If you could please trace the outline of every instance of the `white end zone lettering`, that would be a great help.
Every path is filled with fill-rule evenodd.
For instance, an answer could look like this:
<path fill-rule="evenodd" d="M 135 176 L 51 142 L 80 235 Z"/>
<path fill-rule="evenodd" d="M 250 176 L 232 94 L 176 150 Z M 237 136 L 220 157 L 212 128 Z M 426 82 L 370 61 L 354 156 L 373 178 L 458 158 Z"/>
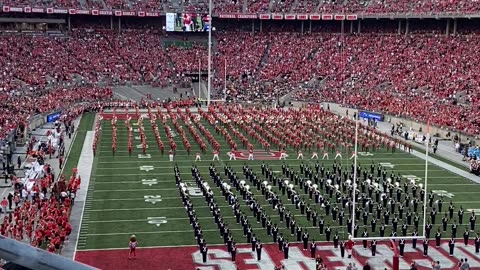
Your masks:
<path fill-rule="evenodd" d="M 310 269 L 315 269 L 316 264 L 315 261 L 308 257 L 306 257 L 298 247 L 294 247 L 290 246 L 289 251 L 289 258 L 281 261 L 282 265 L 284 265 L 286 269 L 303 269 L 302 265 L 307 266 L 309 270 Z M 332 247 L 330 247 L 331 251 Z"/>
<path fill-rule="evenodd" d="M 152 224 L 158 226 L 156 227 L 160 227 L 161 224 L 163 224 L 167 223 L 166 217 L 148 217 L 147 220 L 148 224 Z"/>
<path fill-rule="evenodd" d="M 235 263 L 231 261 L 231 255 L 227 251 L 216 249 L 209 249 L 207 253 L 208 258 L 206 263 L 203 263 L 202 255 L 200 251 L 198 250 L 192 254 L 193 262 L 198 265 L 202 265 L 207 266 L 199 269 L 210 270 L 229 270 L 236 269 Z"/>
<path fill-rule="evenodd" d="M 158 183 L 157 179 L 142 179 L 142 184 L 145 185 L 151 186 L 154 185 L 158 184 Z"/>
<path fill-rule="evenodd" d="M 250 254 L 251 259 L 245 259 L 244 262 L 247 265 L 255 265 L 259 268 L 256 269 L 263 270 L 269 270 L 274 269 L 275 265 L 269 255 L 265 250 L 266 249 L 262 249 L 261 256 L 261 261 L 258 261 L 256 251 L 255 252 L 251 251 L 251 248 L 240 248 L 236 250 L 238 251 L 238 253 L 246 254 Z"/>
<path fill-rule="evenodd" d="M 138 154 L 138 158 L 141 159 L 150 159 L 151 158 L 151 154 Z"/>
<path fill-rule="evenodd" d="M 369 152 L 359 152 L 357 153 L 361 156 L 372 156 L 375 155 Z"/>
<path fill-rule="evenodd" d="M 148 165 L 142 165 L 144 166 L 140 166 L 139 169 L 142 171 L 148 171 L 146 172 L 153 170 L 154 170 L 154 166 Z"/>
<path fill-rule="evenodd" d="M 146 195 L 144 196 L 145 202 L 155 204 L 162 201 L 161 196 L 162 195 Z"/>
<path fill-rule="evenodd" d="M 441 196 L 445 197 L 450 198 L 454 197 L 454 194 L 447 192 L 449 191 L 441 190 L 432 190 L 433 193 L 438 195 Z"/>

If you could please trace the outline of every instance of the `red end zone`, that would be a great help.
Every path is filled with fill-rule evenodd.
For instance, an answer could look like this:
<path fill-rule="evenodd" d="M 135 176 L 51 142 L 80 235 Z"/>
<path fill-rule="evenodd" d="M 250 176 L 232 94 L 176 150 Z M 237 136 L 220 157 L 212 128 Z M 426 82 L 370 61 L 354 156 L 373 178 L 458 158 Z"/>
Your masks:
<path fill-rule="evenodd" d="M 196 247 L 188 247 L 142 248 L 137 251 L 137 260 L 127 260 L 128 250 L 124 249 L 120 250 L 77 251 L 76 260 L 101 269 L 124 270 L 133 269 L 187 270 L 191 269 L 218 270 L 250 269 L 272 270 L 275 265 L 284 265 L 288 270 L 315 269 L 315 261 L 310 258 L 310 251 L 303 251 L 301 244 L 291 244 L 289 254 L 289 259 L 284 259 L 283 253 L 279 251 L 276 244 L 264 245 L 261 261 L 257 260 L 256 253 L 251 251 L 250 245 L 237 245 L 236 263 L 232 262 L 230 255 L 223 246 L 209 246 L 207 263 L 202 263 L 202 256 Z M 431 261 L 439 261 L 442 269 L 458 269 L 458 263 L 461 258 L 467 258 L 471 269 L 480 269 L 480 255 L 474 253 L 474 246 L 471 244 L 465 247 L 462 241 L 457 241 L 453 257 L 448 256 L 448 242 L 444 241 L 439 248 L 430 245 L 427 258 L 423 256 L 423 248 L 420 240 L 415 250 L 410 243 L 406 243 L 404 257 L 400 259 L 400 269 L 409 269 L 411 264 L 414 260 L 418 269 L 431 269 Z M 316 255 L 321 257 L 329 269 L 345 269 L 349 263 L 356 263 L 358 267 L 368 264 L 374 269 L 391 269 L 394 255 L 389 243 L 382 243 L 377 245 L 377 255 L 372 257 L 370 248 L 364 249 L 360 242 L 354 247 L 353 258 L 341 258 L 339 249 L 334 249 L 332 244 L 323 243 L 318 245 Z"/>

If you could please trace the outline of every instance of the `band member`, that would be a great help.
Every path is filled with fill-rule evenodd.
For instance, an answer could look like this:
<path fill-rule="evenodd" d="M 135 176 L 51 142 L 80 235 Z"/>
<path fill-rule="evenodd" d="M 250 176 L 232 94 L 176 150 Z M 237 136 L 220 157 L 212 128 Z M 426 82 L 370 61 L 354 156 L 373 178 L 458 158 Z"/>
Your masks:
<path fill-rule="evenodd" d="M 324 151 L 323 154 L 322 160 L 327 159 L 328 160 L 329 159 L 329 155 L 328 151 Z"/>
<path fill-rule="evenodd" d="M 368 231 L 367 233 L 366 228 L 362 234 L 362 237 L 366 238 L 367 236 L 368 238 Z M 363 240 L 363 248 L 366 249 L 367 249 L 367 240 Z"/>
<path fill-rule="evenodd" d="M 308 243 L 309 235 L 307 231 L 306 230 L 303 234 L 302 238 L 303 242 L 303 250 L 307 250 L 308 248 Z"/>
<path fill-rule="evenodd" d="M 201 249 L 202 259 L 203 263 L 206 263 L 207 261 L 207 257 L 208 249 L 206 245 L 202 245 L 204 246 Z"/>
<path fill-rule="evenodd" d="M 440 233 L 440 229 L 438 229 L 436 234 L 435 235 L 435 247 L 438 248 L 440 247 L 440 241 L 442 238 L 442 234 Z"/>
<path fill-rule="evenodd" d="M 232 149 L 229 154 L 229 160 L 237 160 L 236 157 L 235 149 Z"/>
<path fill-rule="evenodd" d="M 469 237 L 469 232 L 467 228 L 466 227 L 463 235 L 464 239 L 464 245 L 466 246 L 468 245 Z"/>
<path fill-rule="evenodd" d="M 195 161 L 201 161 L 201 157 L 199 152 L 197 152 L 195 157 Z"/>
<path fill-rule="evenodd" d="M 284 243 L 284 239 L 282 233 L 280 233 L 280 235 L 277 240 L 279 251 L 283 251 Z"/>
<path fill-rule="evenodd" d="M 417 239 L 415 238 L 413 239 L 412 240 L 412 248 L 415 249 L 416 249 Z M 413 237 L 417 237 L 418 235 L 418 234 L 417 230 L 414 230 L 414 232 L 412 234 Z"/>
<path fill-rule="evenodd" d="M 310 248 L 311 258 L 315 258 L 316 249 L 316 245 L 315 240 L 312 240 L 312 242 L 310 246 Z"/>
<path fill-rule="evenodd" d="M 169 150 L 169 161 L 172 162 L 173 162 L 174 158 L 174 154 L 173 150 Z"/>
<path fill-rule="evenodd" d="M 260 242 L 259 240 L 258 243 L 257 242 L 256 246 L 257 260 L 260 261 L 261 259 L 261 255 L 263 246 Z"/>
<path fill-rule="evenodd" d="M 336 250 L 338 248 L 339 240 L 338 232 L 335 232 L 335 234 L 333 238 L 333 245 Z"/>
<path fill-rule="evenodd" d="M 283 148 L 280 152 L 280 155 L 279 160 L 286 160 L 287 155 L 285 150 Z"/>
<path fill-rule="evenodd" d="M 235 244 L 233 244 L 231 249 L 231 253 L 232 261 L 235 261 L 236 259 L 236 255 L 237 249 Z"/>
<path fill-rule="evenodd" d="M 250 149 L 249 151 L 248 160 L 254 160 L 253 149 Z"/>
<path fill-rule="evenodd" d="M 477 234 L 474 241 L 475 249 L 475 254 L 479 254 L 480 250 L 480 239 L 479 234 Z"/>
<path fill-rule="evenodd" d="M 474 211 L 472 211 L 472 214 L 469 220 L 470 222 L 470 231 L 473 232 L 474 232 L 475 227 L 475 223 L 476 219 Z"/>
<path fill-rule="evenodd" d="M 352 159 L 356 157 L 356 153 L 353 151 L 351 156 L 350 159 Z"/>
<path fill-rule="evenodd" d="M 372 240 L 371 245 L 372 256 L 375 256 L 376 254 L 376 248 L 377 242 L 376 240 Z"/>
<path fill-rule="evenodd" d="M 327 225 L 326 230 L 325 228 L 326 240 L 328 243 L 330 240 L 331 230 L 330 225 Z"/>
<path fill-rule="evenodd" d="M 135 259 L 136 257 L 136 247 L 138 246 L 138 242 L 137 242 L 135 234 L 130 237 L 129 248 L 129 254 L 128 259 L 132 259 L 131 258 Z"/>
<path fill-rule="evenodd" d="M 254 251 L 255 251 L 257 240 L 256 235 L 254 234 L 252 235 L 251 244 L 251 250 Z"/>
<path fill-rule="evenodd" d="M 214 150 L 214 152 L 212 153 L 214 153 L 212 161 L 216 160 L 219 161 L 219 151 L 218 150 Z"/>
<path fill-rule="evenodd" d="M 311 159 L 319 159 L 318 154 L 315 150 L 312 154 Z"/>
<path fill-rule="evenodd" d="M 336 160 L 337 158 L 342 159 L 341 151 L 336 151 L 336 155 L 334 159 Z"/>
<path fill-rule="evenodd" d="M 455 238 L 454 240 L 453 236 L 449 242 L 449 256 L 453 256 L 455 244 Z"/>
<path fill-rule="evenodd" d="M 343 241 L 340 242 L 340 247 L 341 257 L 344 258 L 345 254 L 345 242 Z"/>
<path fill-rule="evenodd" d="M 299 150 L 298 153 L 297 160 L 300 159 L 302 159 L 303 161 L 304 157 L 303 154 L 301 150 Z"/>
<path fill-rule="evenodd" d="M 429 240 L 427 239 L 426 238 L 423 242 L 424 256 L 426 257 L 428 254 Z"/>
<path fill-rule="evenodd" d="M 400 239 L 399 244 L 399 252 L 401 257 L 403 257 L 404 253 L 405 243 L 405 239 Z"/>
<path fill-rule="evenodd" d="M 285 241 L 283 245 L 284 259 L 288 259 L 289 248 L 289 244 L 288 241 Z"/>

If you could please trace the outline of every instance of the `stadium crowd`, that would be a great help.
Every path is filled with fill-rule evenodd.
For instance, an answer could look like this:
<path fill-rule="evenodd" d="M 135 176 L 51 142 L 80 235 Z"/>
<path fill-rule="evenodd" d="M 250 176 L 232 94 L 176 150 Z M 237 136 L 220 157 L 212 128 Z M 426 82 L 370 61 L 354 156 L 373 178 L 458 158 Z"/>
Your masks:
<path fill-rule="evenodd" d="M 409 13 L 478 13 L 480 8 L 476 1 L 458 0 L 451 0 L 429 1 L 425 0 L 413 1 L 403 0 L 390 2 L 380 0 L 364 1 L 354 0 L 341 2 L 330 0 L 325 0 L 316 2 L 308 0 L 299 1 L 259 0 L 250 0 L 245 2 L 236 0 L 221 0 L 214 3 L 215 9 L 215 13 L 253 13 L 266 12 L 289 13 L 293 11 L 300 13 L 316 12 L 321 13 L 332 13 L 336 12 L 377 14 L 388 13 L 402 14 Z M 175 12 L 179 3 L 187 12 L 208 12 L 208 1 L 195 1 L 195 3 L 186 2 L 176 3 L 172 1 L 158 0 L 149 0 L 145 1 L 137 0 L 105 0 L 101 1 L 89 0 L 84 1 L 74 0 L 58 0 L 53 3 L 49 1 L 38 0 L 30 1 L 23 1 L 3 0 L 1 4 L 9 6 L 22 6 L 40 7 L 71 8 L 84 9 L 84 8 L 113 10 L 118 9 L 130 11 L 167 11 Z"/>
<path fill-rule="evenodd" d="M 367 110 L 386 113 L 425 122 L 429 119 L 434 124 L 472 134 L 480 134 L 479 86 L 480 76 L 475 67 L 476 53 L 480 47 L 480 36 L 473 34 L 447 37 L 438 35 L 416 33 L 411 35 L 382 35 L 373 33 L 346 35 L 327 33 L 301 33 L 277 32 L 252 34 L 241 32 L 221 31 L 216 34 L 217 43 L 212 65 L 216 73 L 213 81 L 214 97 L 223 97 L 225 84 L 225 62 L 227 66 L 226 94 L 236 100 L 272 102 L 295 89 L 292 96 L 294 100 L 313 102 L 320 101 L 329 101 Z M 50 102 L 40 102 L 45 108 L 30 108 L 27 95 L 20 98 L 18 89 L 24 89 L 36 97 L 47 86 L 54 86 L 53 95 L 66 95 L 68 100 L 77 98 L 61 87 L 89 83 L 123 84 L 127 82 L 139 83 L 145 82 L 160 86 L 184 82 L 188 73 L 197 74 L 199 60 L 203 71 L 207 68 L 206 47 L 196 44 L 189 48 L 170 47 L 166 49 L 159 46 L 161 34 L 150 30 L 137 30 L 125 31 L 118 35 L 110 31 L 76 30 L 71 33 L 68 39 L 56 37 L 4 36 L 0 37 L 1 53 L 0 64 L 1 94 L 17 103 L 27 102 L 26 106 L 21 106 L 21 114 L 27 114 L 32 110 L 44 111 L 56 107 L 52 102 L 64 103 L 70 101 L 44 96 Z M 0 125 L 7 127 L 12 124 L 11 111 L 8 107 L 0 121 Z M 101 96 L 108 93 L 91 90 L 87 95 Z"/>

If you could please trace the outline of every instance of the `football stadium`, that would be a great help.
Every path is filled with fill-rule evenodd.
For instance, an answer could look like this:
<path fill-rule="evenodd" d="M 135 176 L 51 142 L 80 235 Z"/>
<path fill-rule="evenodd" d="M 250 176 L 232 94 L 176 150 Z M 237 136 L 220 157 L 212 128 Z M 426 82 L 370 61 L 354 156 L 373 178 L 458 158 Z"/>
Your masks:
<path fill-rule="evenodd" d="M 478 68 L 480 47 L 480 2 L 457 0 L 342 1 L 278 0 L 213 1 L 103 0 L 6 1 L 0 2 L 0 70 L 0 140 L 2 168 L 0 179 L 0 269 L 98 269 L 219 270 L 456 269 L 480 269 L 480 225 L 475 222 L 480 210 L 480 72 Z"/>

